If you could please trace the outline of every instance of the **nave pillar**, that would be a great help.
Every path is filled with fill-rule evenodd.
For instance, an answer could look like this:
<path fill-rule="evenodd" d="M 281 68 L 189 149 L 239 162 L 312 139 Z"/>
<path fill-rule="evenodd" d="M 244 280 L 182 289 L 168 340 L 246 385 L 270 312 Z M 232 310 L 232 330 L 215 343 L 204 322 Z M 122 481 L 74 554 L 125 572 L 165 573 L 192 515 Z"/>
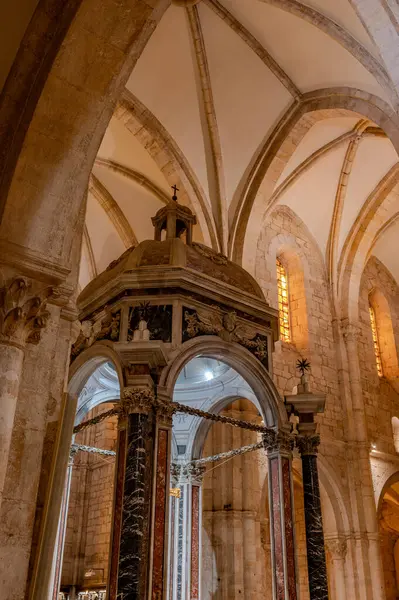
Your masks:
<path fill-rule="evenodd" d="M 359 332 L 358 326 L 345 320 L 341 324 L 341 331 L 344 343 L 345 364 L 347 371 L 343 373 L 341 384 L 345 392 L 344 397 L 346 401 L 347 419 L 347 445 L 346 449 L 348 469 L 348 480 L 351 502 L 351 512 L 353 533 L 354 561 L 359 575 L 356 580 L 358 597 L 362 600 L 385 600 L 385 591 L 377 516 L 377 508 L 375 503 L 370 461 L 370 447 L 360 370 L 358 340 Z"/>
<path fill-rule="evenodd" d="M 268 459 L 269 506 L 270 516 L 272 558 L 273 586 L 273 600 L 297 600 L 297 585 L 295 548 L 292 467 L 292 454 L 294 443 L 294 436 L 283 430 L 263 433 L 263 440 Z"/>
<path fill-rule="evenodd" d="M 109 582 L 109 600 L 120 598 L 127 600 L 164 600 L 166 593 L 166 566 L 167 542 L 166 538 L 167 520 L 167 510 L 169 499 L 169 468 L 173 404 L 155 399 L 149 375 L 147 385 L 142 385 L 145 378 L 140 377 L 140 387 L 128 386 L 123 390 L 121 400 L 122 409 L 119 418 L 115 480 L 113 525 L 111 539 Z"/>
<path fill-rule="evenodd" d="M 18 396 L 22 377 L 25 349 L 27 344 L 39 344 L 41 332 L 46 326 L 50 314 L 46 309 L 47 300 L 53 295 L 53 289 L 44 284 L 27 277 L 19 275 L 12 269 L 4 267 L 0 272 L 0 438 L 0 506 L 2 498 Z"/>
<path fill-rule="evenodd" d="M 202 480 L 206 468 L 202 466 L 197 466 L 193 463 L 173 465 L 173 485 L 179 494 L 171 496 L 171 519 L 170 552 L 169 587 L 168 600 L 199 600 L 201 596 L 201 582 L 200 578 L 202 535 Z"/>

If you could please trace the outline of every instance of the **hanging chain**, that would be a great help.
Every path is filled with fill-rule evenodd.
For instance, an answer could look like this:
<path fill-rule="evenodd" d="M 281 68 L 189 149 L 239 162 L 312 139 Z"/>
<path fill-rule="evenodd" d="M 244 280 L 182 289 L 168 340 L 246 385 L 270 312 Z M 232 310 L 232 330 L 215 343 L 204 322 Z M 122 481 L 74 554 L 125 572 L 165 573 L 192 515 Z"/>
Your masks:
<path fill-rule="evenodd" d="M 87 452 L 90 453 L 103 455 L 108 456 L 116 456 L 116 452 L 114 451 L 99 448 L 85 445 L 76 444 L 72 444 L 71 446 L 71 450 L 76 452 L 77 451 Z"/>
<path fill-rule="evenodd" d="M 154 399 L 154 408 L 159 411 L 162 406 L 168 407 L 169 412 L 175 412 L 184 413 L 214 421 L 231 425 L 235 427 L 241 428 L 261 433 L 265 433 L 274 432 L 274 429 L 270 428 L 251 422 L 237 419 L 212 413 L 195 408 L 175 402 L 171 403 L 167 402 L 162 402 Z M 119 414 L 126 409 L 126 400 L 123 404 L 81 423 L 73 428 L 75 434 L 99 423 L 106 419 Z"/>
<path fill-rule="evenodd" d="M 248 445 L 235 449 L 204 458 L 191 461 L 190 462 L 196 465 L 203 465 L 212 462 L 214 462 L 228 458 L 241 455 L 246 453 L 255 451 L 263 448 L 263 441 L 254 444 Z"/>
<path fill-rule="evenodd" d="M 175 411 L 176 412 L 186 413 L 191 415 L 200 417 L 218 422 L 229 424 L 233 426 L 258 432 L 262 433 L 266 433 L 275 430 L 270 428 L 254 423 L 220 415 L 204 411 L 185 405 L 174 402 L 173 404 L 176 406 Z"/>

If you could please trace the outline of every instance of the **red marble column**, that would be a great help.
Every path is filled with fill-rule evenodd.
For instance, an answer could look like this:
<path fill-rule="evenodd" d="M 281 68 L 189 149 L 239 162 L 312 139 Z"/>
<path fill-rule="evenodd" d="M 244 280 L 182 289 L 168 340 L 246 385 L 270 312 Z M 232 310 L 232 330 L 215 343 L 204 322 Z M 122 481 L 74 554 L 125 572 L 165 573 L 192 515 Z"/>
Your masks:
<path fill-rule="evenodd" d="M 169 467 L 169 447 L 170 443 L 169 439 L 170 433 L 167 429 L 159 428 L 157 435 L 156 469 L 155 474 L 155 501 L 153 531 L 153 549 L 152 572 L 152 600 L 163 600 L 164 596 L 165 580 L 165 553 L 166 545 L 165 541 L 167 508 L 167 502 L 169 495 L 168 475 Z"/>
<path fill-rule="evenodd" d="M 200 496 L 201 490 L 198 485 L 193 485 L 192 488 L 191 523 L 191 552 L 190 595 L 190 600 L 198 600 L 200 583 L 199 581 L 200 557 Z"/>
<path fill-rule="evenodd" d="M 297 586 L 295 548 L 292 477 L 291 470 L 293 439 L 291 435 L 282 431 L 273 431 L 264 434 L 263 441 L 268 456 L 269 476 L 269 500 L 272 554 L 273 588 L 273 600 L 297 600 Z"/>
<path fill-rule="evenodd" d="M 152 550 L 150 593 L 151 600 L 164 600 L 167 591 L 168 561 L 167 551 L 168 547 L 168 539 L 170 471 L 171 437 L 172 419 L 174 411 L 173 404 L 168 402 L 157 403 L 156 410 L 156 445 L 154 465 L 154 471 L 155 475 L 153 493 L 154 502 L 153 509 L 151 546 Z"/>

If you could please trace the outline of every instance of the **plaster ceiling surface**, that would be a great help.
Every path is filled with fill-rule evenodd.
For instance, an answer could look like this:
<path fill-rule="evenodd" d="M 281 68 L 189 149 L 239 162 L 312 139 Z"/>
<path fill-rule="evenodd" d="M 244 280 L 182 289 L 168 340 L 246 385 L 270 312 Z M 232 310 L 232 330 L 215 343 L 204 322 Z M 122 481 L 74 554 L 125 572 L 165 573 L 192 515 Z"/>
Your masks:
<path fill-rule="evenodd" d="M 365 201 L 392 166 L 398 161 L 398 157 L 391 143 L 387 138 L 367 137 L 360 141 L 348 183 L 346 195 L 346 201 L 343 208 L 342 222 L 339 239 L 339 247 L 341 249 L 351 225 L 359 212 Z"/>
<path fill-rule="evenodd" d="M 324 146 L 339 138 L 343 135 L 351 131 L 359 121 L 359 118 L 354 116 L 342 117 L 324 119 L 315 123 L 307 133 L 295 151 L 282 173 L 277 182 L 277 186 L 281 184 L 296 168 L 314 153 Z"/>
<path fill-rule="evenodd" d="M 298 182 L 289 188 L 281 197 L 279 202 L 288 206 L 300 217 L 318 243 L 323 255 L 325 255 L 331 220 L 340 172 L 346 151 L 346 145 L 333 150 L 322 157 L 319 161 L 316 168 L 309 169 L 300 177 Z"/>
<path fill-rule="evenodd" d="M 306 3 L 262 0 L 202 0 L 193 6 L 184 7 L 173 4 L 168 8 L 144 49 L 125 86 L 133 101 L 134 127 L 129 129 L 119 109 L 111 120 L 101 145 L 93 173 L 120 210 L 138 241 L 153 237 L 151 218 L 171 194 L 170 186 L 177 182 L 184 190 L 184 202 L 196 211 L 201 226 L 195 229 L 196 240 L 213 239 L 214 248 L 232 256 L 227 244 L 230 235 L 234 250 L 235 220 L 241 218 L 242 199 L 252 183 L 254 171 L 279 124 L 307 92 L 346 86 L 377 96 L 388 107 L 391 96 L 380 84 L 375 66 L 382 60 L 348 0 L 310 0 Z M 257 240 L 270 211 L 279 204 L 288 206 L 303 222 L 326 260 L 333 216 L 339 199 L 335 263 L 339 264 L 341 249 L 354 223 L 362 219 L 362 210 L 369 196 L 399 157 L 382 130 L 363 115 L 340 108 L 320 110 L 304 117 L 303 131 L 291 137 L 278 161 L 279 175 L 257 179 L 256 201 L 252 209 L 255 221 L 248 226 L 249 250 L 245 249 L 243 266 L 249 268 L 246 257 L 256 254 Z M 100 272 L 127 247 L 106 211 L 90 193 L 86 223 L 88 236 L 82 250 L 81 287 L 93 273 L 93 261 L 96 272 Z M 395 204 L 387 199 L 387 208 L 378 213 L 378 228 L 382 232 L 373 251 L 396 277 L 399 271 L 388 258 L 394 234 L 383 226 L 395 211 Z M 362 136 L 349 168 L 344 160 L 358 126 L 368 128 L 368 133 Z M 342 28 L 353 44 L 339 43 L 335 37 L 336 23 Z M 145 133 L 139 131 L 142 110 L 146 110 Z M 316 10 L 316 23 L 306 17 L 309 8 Z M 288 8 L 294 5 L 304 9 L 292 15 Z M 345 193 L 338 194 L 341 178 L 345 181 Z M 366 252 L 372 250 L 373 234 Z"/>
<path fill-rule="evenodd" d="M 145 148 L 128 130 L 120 121 L 113 117 L 110 122 L 98 152 L 98 159 L 107 160 L 133 170 L 139 174 L 143 175 L 162 189 L 165 193 L 169 194 L 170 188 L 168 183 L 165 177 L 153 159 Z"/>
<path fill-rule="evenodd" d="M 380 238 L 375 245 L 372 251 L 373 255 L 377 257 L 387 268 L 396 280 L 399 283 L 399 262 L 397 257 L 399 242 L 399 211 L 397 211 L 396 220 L 386 230 L 383 237 Z"/>
<path fill-rule="evenodd" d="M 350 3 L 346 0 L 307 0 L 306 5 L 315 9 L 321 13 L 329 17 L 338 24 L 345 28 L 349 32 L 372 53 L 378 58 L 378 52 L 368 34 Z"/>
<path fill-rule="evenodd" d="M 193 52 L 185 12 L 180 7 L 170 6 L 144 50 L 127 84 L 127 89 L 137 96 L 161 122 L 176 141 L 195 171 L 204 189 L 208 191 L 208 182 L 205 147 L 202 132 L 200 105 L 201 100 L 198 95 L 196 77 L 193 60 Z"/>

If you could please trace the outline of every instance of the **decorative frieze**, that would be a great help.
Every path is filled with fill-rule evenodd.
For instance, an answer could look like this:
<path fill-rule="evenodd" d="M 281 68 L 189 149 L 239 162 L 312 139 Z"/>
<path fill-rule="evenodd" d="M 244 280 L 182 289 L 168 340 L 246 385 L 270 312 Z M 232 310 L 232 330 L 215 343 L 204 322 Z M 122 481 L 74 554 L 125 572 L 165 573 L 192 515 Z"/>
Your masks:
<path fill-rule="evenodd" d="M 0 339 L 22 345 L 26 343 L 38 344 L 40 340 L 41 331 L 45 328 L 50 314 L 46 309 L 48 299 L 57 297 L 54 289 L 50 287 L 38 290 L 36 285 L 26 277 L 17 277 L 4 281 L 0 281 Z"/>
<path fill-rule="evenodd" d="M 105 340 L 118 341 L 119 339 L 121 314 L 120 310 L 115 312 L 109 312 L 101 319 L 94 322 L 88 319 L 83 321 L 81 324 L 81 330 L 77 339 L 71 349 L 71 360 L 75 359 L 80 353 L 93 345 L 97 341 Z"/>
<path fill-rule="evenodd" d="M 201 335 L 216 335 L 227 342 L 237 343 L 248 349 L 268 369 L 268 337 L 259 333 L 252 327 L 239 320 L 236 311 L 223 312 L 219 310 L 203 312 L 183 307 L 183 342 Z"/>

